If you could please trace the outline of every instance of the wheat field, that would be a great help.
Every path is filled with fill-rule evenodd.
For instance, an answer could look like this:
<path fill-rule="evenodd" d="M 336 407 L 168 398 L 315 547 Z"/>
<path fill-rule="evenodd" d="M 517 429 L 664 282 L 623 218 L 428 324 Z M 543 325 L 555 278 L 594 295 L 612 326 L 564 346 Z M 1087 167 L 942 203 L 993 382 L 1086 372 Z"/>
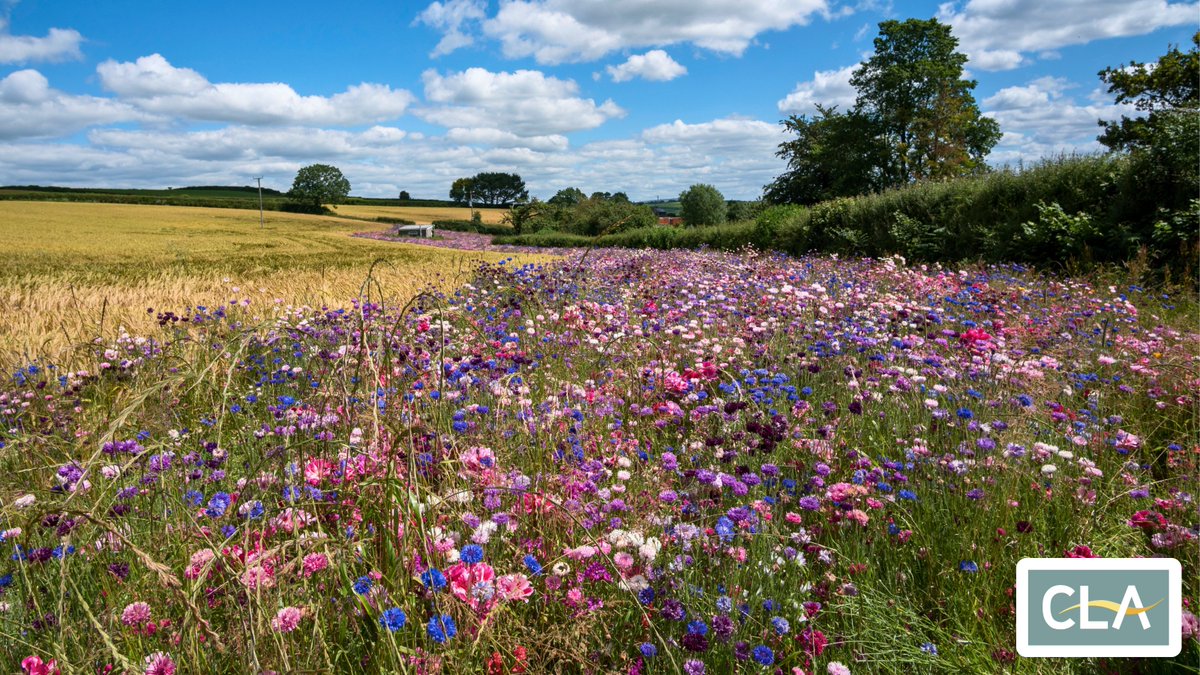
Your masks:
<path fill-rule="evenodd" d="M 126 330 L 134 334 L 156 331 L 158 314 L 169 311 L 181 316 L 190 307 L 247 302 L 268 312 L 273 308 L 293 306 L 345 306 L 361 292 L 370 291 L 371 299 L 402 303 L 429 286 L 446 289 L 464 281 L 482 261 L 494 262 L 513 255 L 462 251 L 352 238 L 349 234 L 370 228 L 362 222 L 334 217 L 268 213 L 263 228 L 255 211 L 161 206 L 3 201 L 0 207 L 0 303 L 0 364 L 22 363 L 37 358 L 69 363 L 73 351 L 97 338 Z"/>
<path fill-rule="evenodd" d="M 391 218 L 411 220 L 418 223 L 429 223 L 436 220 L 471 220 L 472 209 L 464 207 L 427 207 L 407 206 L 403 207 L 362 205 L 338 205 L 335 210 L 340 215 L 356 218 L 374 219 L 379 218 Z M 479 213 L 483 223 L 490 224 L 500 224 L 506 210 L 494 209 L 474 209 Z"/>

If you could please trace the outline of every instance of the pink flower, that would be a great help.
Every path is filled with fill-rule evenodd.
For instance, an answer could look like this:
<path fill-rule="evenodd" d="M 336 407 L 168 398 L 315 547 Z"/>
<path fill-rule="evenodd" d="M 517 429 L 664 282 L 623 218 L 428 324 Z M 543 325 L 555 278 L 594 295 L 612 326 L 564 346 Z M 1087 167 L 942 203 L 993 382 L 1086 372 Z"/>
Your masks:
<path fill-rule="evenodd" d="M 1189 638 L 1196 639 L 1200 639 L 1200 621 L 1194 613 L 1184 610 L 1182 614 L 1181 627 L 1182 637 L 1185 639 Z"/>
<path fill-rule="evenodd" d="M 451 593 L 460 600 L 468 604 L 472 609 L 481 614 L 485 614 L 494 603 L 494 597 L 485 597 L 475 591 L 477 586 L 485 587 L 494 583 L 495 575 L 493 568 L 486 563 L 478 563 L 469 565 L 459 562 L 446 569 L 445 575 L 449 583 Z"/>
<path fill-rule="evenodd" d="M 499 595 L 505 600 L 510 602 L 520 600 L 527 602 L 533 591 L 531 584 L 527 577 L 523 574 L 511 574 L 500 577 L 496 582 L 496 588 Z"/>
<path fill-rule="evenodd" d="M 616 566 L 622 570 L 627 570 L 633 566 L 635 562 L 633 556 L 626 552 L 622 551 L 617 553 L 614 557 L 614 562 Z"/>
<path fill-rule="evenodd" d="M 172 658 L 167 654 L 162 652 L 156 652 L 145 658 L 145 675 L 174 675 L 176 669 L 176 665 Z"/>
<path fill-rule="evenodd" d="M 296 509 L 289 507 L 271 520 L 271 524 L 283 531 L 290 534 L 301 529 L 314 522 L 316 522 L 316 518 L 302 509 Z"/>
<path fill-rule="evenodd" d="M 286 607 L 279 610 L 271 623 L 273 630 L 280 633 L 287 633 L 296 629 L 300 621 L 303 617 L 303 611 L 295 607 Z"/>
<path fill-rule="evenodd" d="M 191 556 L 190 564 L 185 571 L 185 577 L 190 580 L 194 580 L 200 577 L 205 567 L 216 555 L 211 548 L 206 548 L 198 551 Z"/>
<path fill-rule="evenodd" d="M 56 660 L 52 660 L 48 662 L 43 662 L 41 658 L 37 656 L 30 656 L 21 661 L 21 666 L 28 675 L 56 675 L 60 672 L 56 665 Z"/>
<path fill-rule="evenodd" d="M 327 568 L 329 564 L 328 557 L 323 553 L 312 553 L 305 556 L 302 563 L 302 573 L 304 577 L 310 577 L 314 574 Z"/>
<path fill-rule="evenodd" d="M 827 671 L 829 675 L 851 675 L 851 672 L 849 668 L 840 662 L 835 661 L 829 663 L 827 667 Z"/>
<path fill-rule="evenodd" d="M 123 611 L 121 617 L 121 622 L 127 626 L 140 626 L 148 622 L 151 616 L 151 608 L 146 602 L 135 602 L 126 606 Z"/>
<path fill-rule="evenodd" d="M 251 590 L 255 590 L 259 588 L 271 588 L 275 586 L 274 571 L 269 567 L 261 565 L 256 565 L 247 569 L 241 576 L 241 580 L 246 587 Z"/>
<path fill-rule="evenodd" d="M 496 464 L 496 460 L 494 452 L 488 447 L 477 446 L 469 448 L 461 454 L 460 458 L 465 468 L 469 471 L 476 474 L 481 474 L 488 470 L 495 468 Z"/>
<path fill-rule="evenodd" d="M 326 459 L 315 458 L 309 460 L 306 464 L 304 472 L 305 479 L 310 485 L 314 486 L 318 485 L 331 475 L 334 469 L 334 465 Z"/>

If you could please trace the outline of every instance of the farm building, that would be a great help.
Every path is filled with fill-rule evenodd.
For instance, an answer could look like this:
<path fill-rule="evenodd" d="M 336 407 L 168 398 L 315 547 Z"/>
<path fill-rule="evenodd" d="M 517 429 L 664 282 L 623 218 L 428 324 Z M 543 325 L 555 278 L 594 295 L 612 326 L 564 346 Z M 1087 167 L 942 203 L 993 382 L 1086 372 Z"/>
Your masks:
<path fill-rule="evenodd" d="M 397 225 L 395 231 L 395 236 L 404 236 L 422 238 L 432 238 L 434 227 L 432 224 L 404 224 L 402 225 Z"/>

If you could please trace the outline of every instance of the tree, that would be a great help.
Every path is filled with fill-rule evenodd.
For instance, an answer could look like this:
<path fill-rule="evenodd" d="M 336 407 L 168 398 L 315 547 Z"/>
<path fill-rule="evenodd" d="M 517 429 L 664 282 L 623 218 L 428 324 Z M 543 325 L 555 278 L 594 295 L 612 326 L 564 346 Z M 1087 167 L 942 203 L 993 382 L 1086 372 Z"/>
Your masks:
<path fill-rule="evenodd" d="M 838 113 L 835 108 L 818 105 L 816 117 L 792 116 L 780 123 L 797 138 L 781 143 L 777 154 L 788 161 L 788 171 L 764 188 L 764 199 L 771 203 L 809 204 L 828 199 L 872 192 L 921 180 L 939 180 L 986 171 L 984 159 L 1002 135 L 995 120 L 982 116 L 971 93 L 977 82 L 962 78 L 967 57 L 956 50 L 958 43 L 949 26 L 935 20 L 910 19 L 902 22 L 893 20 L 879 23 L 880 32 L 874 43 L 874 54 L 855 70 L 850 81 L 857 91 L 856 105 L 846 113 Z"/>
<path fill-rule="evenodd" d="M 681 214 L 685 224 L 689 226 L 718 225 L 726 221 L 727 206 L 723 196 L 715 187 L 707 184 L 696 184 L 680 194 Z"/>
<path fill-rule="evenodd" d="M 729 201 L 727 204 L 727 220 L 730 222 L 737 222 L 753 220 L 761 209 L 762 203 L 758 201 Z"/>
<path fill-rule="evenodd" d="M 888 153 L 877 125 L 871 117 L 860 112 L 838 113 L 835 107 L 817 106 L 818 115 L 812 118 L 794 115 L 781 122 L 787 130 L 796 134 L 796 138 L 782 143 L 777 155 L 788 160 L 788 171 L 764 188 L 764 200 L 773 204 L 810 204 L 834 198 L 873 192 L 884 187 L 883 168 L 888 163 Z"/>
<path fill-rule="evenodd" d="M 1193 49 L 1183 53 L 1174 45 L 1153 64 L 1133 63 L 1100 71 L 1099 76 L 1119 103 L 1131 103 L 1145 115 L 1134 118 L 1124 116 L 1118 121 L 1098 121 L 1103 130 L 1098 140 L 1113 150 L 1128 152 L 1131 166 L 1125 177 L 1135 184 L 1130 193 L 1144 196 L 1144 202 L 1129 207 L 1131 218 L 1154 212 L 1155 222 L 1147 238 L 1161 251 L 1190 251 L 1189 256 L 1198 250 L 1197 233 L 1200 220 L 1200 200 L 1196 199 L 1200 174 L 1200 31 L 1192 37 Z"/>
<path fill-rule="evenodd" d="M 1168 119 L 1174 116 L 1195 117 L 1200 106 L 1200 31 L 1192 37 L 1193 47 L 1189 52 L 1181 52 L 1177 46 L 1173 46 L 1153 64 L 1134 62 L 1114 68 L 1107 68 L 1099 73 L 1101 80 L 1108 85 L 1108 93 L 1115 95 L 1117 104 L 1133 103 L 1136 109 L 1147 114 L 1136 118 L 1123 116 L 1117 121 L 1098 121 L 1104 131 L 1097 139 L 1112 150 L 1129 150 L 1151 146 L 1170 123 Z"/>
<path fill-rule="evenodd" d="M 519 175 L 495 172 L 482 172 L 470 178 L 462 178 L 455 180 L 450 189 L 450 199 L 461 204 L 496 206 L 505 206 L 528 200 L 528 194 L 523 180 Z"/>
<path fill-rule="evenodd" d="M 501 221 L 511 226 L 515 234 L 522 234 L 541 217 L 549 204 L 534 198 L 527 202 L 515 204 L 504 215 Z"/>
<path fill-rule="evenodd" d="M 449 193 L 450 199 L 458 204 L 467 205 L 473 205 L 474 201 L 473 197 L 474 193 L 474 180 L 471 178 L 458 178 L 452 184 Z"/>
<path fill-rule="evenodd" d="M 889 151 L 886 163 L 881 169 L 884 186 L 901 185 L 915 180 L 948 178 L 984 169 L 983 159 L 1000 138 L 999 126 L 993 119 L 982 116 L 971 92 L 977 83 L 962 77 L 967 56 L 955 50 L 958 42 L 947 25 L 935 20 L 908 19 L 902 22 L 891 20 L 880 23 L 880 34 L 874 41 L 874 54 L 853 73 L 851 83 L 858 93 L 854 112 L 870 116 Z"/>
<path fill-rule="evenodd" d="M 344 202 L 350 191 L 350 184 L 337 167 L 321 164 L 313 164 L 300 169 L 288 194 L 289 199 L 308 208 L 319 211 L 325 203 L 334 205 Z"/>
<path fill-rule="evenodd" d="M 546 202 L 556 206 L 573 206 L 581 202 L 587 198 L 585 194 L 579 188 L 573 187 L 569 187 L 560 190 Z"/>
<path fill-rule="evenodd" d="M 411 197 L 409 192 L 405 190 L 400 190 L 398 198 L 401 201 L 410 201 Z"/>

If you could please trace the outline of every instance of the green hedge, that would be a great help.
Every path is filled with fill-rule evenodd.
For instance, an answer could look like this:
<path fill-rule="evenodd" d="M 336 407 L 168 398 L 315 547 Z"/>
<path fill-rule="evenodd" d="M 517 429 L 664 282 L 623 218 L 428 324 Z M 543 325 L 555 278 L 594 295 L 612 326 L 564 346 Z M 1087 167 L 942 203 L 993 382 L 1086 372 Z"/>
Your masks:
<path fill-rule="evenodd" d="M 775 206 L 764 209 L 753 222 L 702 228 L 647 227 L 589 239 L 536 235 L 503 238 L 504 243 L 549 246 L 586 245 L 640 248 L 693 248 L 705 245 L 726 250 L 752 245 L 797 254 L 815 251 L 867 256 L 903 255 L 914 260 L 955 262 L 969 260 L 1061 264 L 1069 261 L 1122 262 L 1135 258 L 1144 247 L 1155 264 L 1195 269 L 1200 210 L 1195 181 L 1185 162 L 1170 170 L 1149 154 L 1067 157 L 1046 161 L 1020 172 L 1006 170 L 952 181 L 923 183 L 865 196 L 832 200 L 808 207 Z"/>

